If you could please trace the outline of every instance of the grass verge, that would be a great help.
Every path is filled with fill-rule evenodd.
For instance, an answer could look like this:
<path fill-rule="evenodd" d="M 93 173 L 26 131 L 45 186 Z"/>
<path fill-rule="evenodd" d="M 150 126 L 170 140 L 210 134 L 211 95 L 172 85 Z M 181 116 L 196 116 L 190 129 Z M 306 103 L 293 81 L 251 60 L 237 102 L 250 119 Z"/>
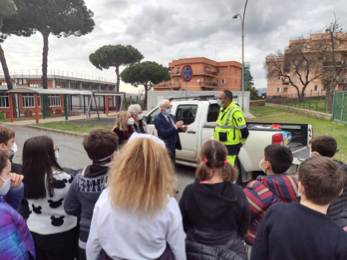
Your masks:
<path fill-rule="evenodd" d="M 88 133 L 93 130 L 98 129 L 105 129 L 112 130 L 114 126 L 110 125 L 90 124 L 79 124 L 78 121 L 74 121 L 77 123 L 71 124 L 67 124 L 64 122 L 58 122 L 44 123 L 34 124 L 34 126 L 43 127 L 47 128 L 60 130 L 81 133 Z"/>
<path fill-rule="evenodd" d="M 321 119 L 311 117 L 294 113 L 284 110 L 276 108 L 263 106 L 257 107 L 251 107 L 251 113 L 257 118 L 253 119 L 247 119 L 247 121 L 252 122 L 261 122 L 284 123 L 308 123 L 312 125 L 314 130 L 314 136 L 324 135 L 328 135 L 333 137 L 337 140 L 339 152 L 335 155 L 335 159 L 340 161 L 347 162 L 347 138 L 345 138 L 347 129 L 347 125 L 337 123 Z"/>

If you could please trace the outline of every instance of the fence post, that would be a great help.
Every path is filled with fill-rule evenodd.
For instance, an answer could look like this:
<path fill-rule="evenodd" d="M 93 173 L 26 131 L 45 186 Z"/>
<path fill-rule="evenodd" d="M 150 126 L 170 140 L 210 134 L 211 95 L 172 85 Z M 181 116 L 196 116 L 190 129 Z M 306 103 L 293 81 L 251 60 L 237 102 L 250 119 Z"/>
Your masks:
<path fill-rule="evenodd" d="M 310 107 L 312 95 L 312 89 L 310 92 L 309 106 L 309 110 L 311 110 L 311 105 Z"/>
<path fill-rule="evenodd" d="M 319 97 L 319 92 L 317 92 L 317 96 L 316 107 L 316 111 L 318 111 L 318 107 Z"/>
<path fill-rule="evenodd" d="M 326 113 L 326 103 L 327 99 L 326 101 L 326 96 L 325 94 L 325 98 L 324 102 L 325 106 L 324 109 L 324 113 Z"/>
<path fill-rule="evenodd" d="M 305 92 L 304 95 L 304 100 L 303 109 L 305 109 L 305 102 L 306 96 L 305 98 L 306 94 Z"/>

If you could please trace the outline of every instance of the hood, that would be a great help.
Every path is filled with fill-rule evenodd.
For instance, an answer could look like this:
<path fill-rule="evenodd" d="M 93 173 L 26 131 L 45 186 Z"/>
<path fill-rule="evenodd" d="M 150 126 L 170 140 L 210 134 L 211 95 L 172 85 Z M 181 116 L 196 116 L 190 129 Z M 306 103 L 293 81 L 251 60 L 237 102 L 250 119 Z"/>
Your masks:
<path fill-rule="evenodd" d="M 78 177 L 79 177 L 78 184 L 81 194 L 85 197 L 90 197 L 92 200 L 95 196 L 99 197 L 100 193 L 105 189 L 106 185 L 106 181 L 107 175 L 109 168 L 105 166 L 96 165 L 92 165 L 87 167 L 83 176 L 79 174 Z"/>
<path fill-rule="evenodd" d="M 284 175 L 273 175 L 269 176 L 260 176 L 256 179 L 260 181 L 276 195 L 283 200 L 289 202 L 294 201 L 298 199 L 298 183 L 295 177 Z"/>
<path fill-rule="evenodd" d="M 225 213 L 237 200 L 237 194 L 232 192 L 232 184 L 230 183 L 205 184 L 201 184 L 197 179 L 193 186 L 193 194 L 195 202 L 205 218 L 211 221 L 215 220 Z M 223 190 L 223 185 L 226 185 L 224 190 L 223 195 L 221 195 Z M 223 196 L 228 194 L 228 197 Z"/>

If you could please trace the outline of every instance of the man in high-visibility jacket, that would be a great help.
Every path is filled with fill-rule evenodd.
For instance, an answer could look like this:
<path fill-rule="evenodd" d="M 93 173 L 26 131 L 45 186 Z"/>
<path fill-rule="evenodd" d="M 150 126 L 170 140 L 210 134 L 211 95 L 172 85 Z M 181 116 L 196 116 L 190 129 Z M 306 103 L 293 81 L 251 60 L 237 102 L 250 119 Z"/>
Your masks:
<path fill-rule="evenodd" d="M 228 162 L 234 166 L 236 158 L 239 153 L 242 146 L 244 145 L 249 134 L 246 123 L 244 118 L 243 113 L 239 106 L 233 102 L 233 95 L 231 91 L 227 90 L 224 90 L 219 93 L 217 102 L 221 108 L 219 114 L 216 124 L 214 134 L 214 138 L 224 144 L 228 150 L 228 154 L 227 158 Z"/>

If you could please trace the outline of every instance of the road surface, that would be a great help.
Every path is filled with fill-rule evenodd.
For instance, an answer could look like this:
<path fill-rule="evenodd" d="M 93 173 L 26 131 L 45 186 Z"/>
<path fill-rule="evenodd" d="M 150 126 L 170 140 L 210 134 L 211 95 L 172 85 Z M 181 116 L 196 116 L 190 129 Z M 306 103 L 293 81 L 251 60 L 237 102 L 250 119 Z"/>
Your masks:
<path fill-rule="evenodd" d="M 21 164 L 22 158 L 22 148 L 26 140 L 31 137 L 35 136 L 46 135 L 52 138 L 56 146 L 60 148 L 59 157 L 59 164 L 64 167 L 75 169 L 79 169 L 91 164 L 91 160 L 88 157 L 83 147 L 82 143 L 83 139 L 80 137 L 75 137 L 39 130 L 23 127 L 6 125 L 13 129 L 16 134 L 15 141 L 18 147 L 18 150 L 15 155 L 13 161 Z M 177 181 L 177 189 L 179 192 L 175 197 L 179 200 L 185 187 L 194 181 L 195 168 L 188 167 L 182 166 L 178 166 L 176 171 Z"/>

